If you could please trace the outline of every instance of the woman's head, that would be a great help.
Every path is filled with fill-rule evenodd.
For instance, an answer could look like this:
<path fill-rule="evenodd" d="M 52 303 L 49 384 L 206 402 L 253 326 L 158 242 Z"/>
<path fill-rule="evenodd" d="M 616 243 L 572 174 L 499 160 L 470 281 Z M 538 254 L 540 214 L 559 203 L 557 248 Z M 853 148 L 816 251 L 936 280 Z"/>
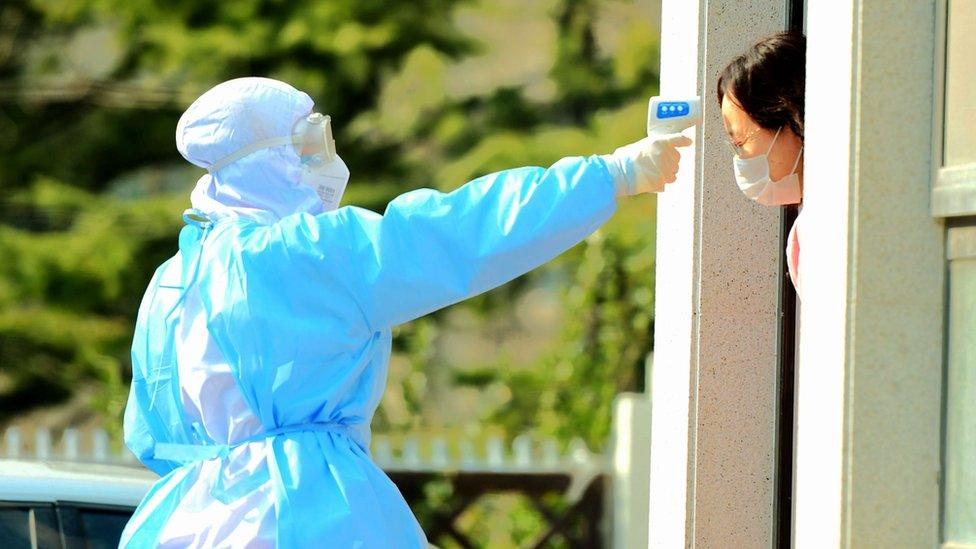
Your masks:
<path fill-rule="evenodd" d="M 794 164 L 802 181 L 802 163 L 797 163 L 803 146 L 804 126 L 805 56 L 805 38 L 799 33 L 778 33 L 762 39 L 727 65 L 718 79 L 717 98 L 720 104 L 726 129 L 739 157 L 747 159 L 768 153 L 769 177 L 774 183 L 793 173 Z"/>
<path fill-rule="evenodd" d="M 805 78 L 805 39 L 801 34 L 784 32 L 763 38 L 748 50 L 731 61 L 720 75 L 717 86 L 718 100 L 720 104 L 727 95 L 732 94 L 737 104 L 761 127 L 774 131 L 787 125 L 802 140 L 803 132 Z"/>

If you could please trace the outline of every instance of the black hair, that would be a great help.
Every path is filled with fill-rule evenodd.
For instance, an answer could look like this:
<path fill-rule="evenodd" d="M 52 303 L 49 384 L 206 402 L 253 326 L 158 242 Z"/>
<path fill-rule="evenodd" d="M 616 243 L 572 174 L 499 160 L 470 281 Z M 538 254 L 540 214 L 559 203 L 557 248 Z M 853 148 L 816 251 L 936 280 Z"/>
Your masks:
<path fill-rule="evenodd" d="M 720 105 L 725 95 L 731 93 L 738 105 L 761 127 L 767 129 L 777 129 L 787 125 L 802 141 L 804 133 L 804 107 L 806 40 L 802 34 L 795 32 L 781 32 L 764 38 L 729 63 L 719 77 L 717 85 L 717 97 Z"/>

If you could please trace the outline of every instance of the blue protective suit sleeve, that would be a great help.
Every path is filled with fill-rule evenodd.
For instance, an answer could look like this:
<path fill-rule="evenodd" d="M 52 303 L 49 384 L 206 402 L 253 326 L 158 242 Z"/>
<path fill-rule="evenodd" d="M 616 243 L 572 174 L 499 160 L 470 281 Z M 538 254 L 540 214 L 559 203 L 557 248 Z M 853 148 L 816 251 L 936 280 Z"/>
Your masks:
<path fill-rule="evenodd" d="M 313 235 L 334 234 L 343 241 L 350 260 L 330 262 L 350 270 L 349 285 L 370 329 L 377 330 L 403 323 L 505 283 L 550 260 L 585 238 L 610 218 L 617 207 L 613 179 L 603 159 L 595 156 L 564 158 L 547 169 L 530 167 L 507 170 L 478 178 L 447 194 L 428 189 L 409 192 L 391 201 L 383 216 L 360 208 L 347 208 L 314 217 Z"/>
<path fill-rule="evenodd" d="M 153 275 L 139 310 L 132 348 L 132 379 L 127 403 L 124 413 L 124 440 L 127 447 L 146 467 L 162 476 L 171 471 L 175 467 L 172 463 L 152 458 L 157 435 L 165 430 L 166 423 L 156 416 L 159 410 L 151 410 L 151 403 L 155 402 L 154 388 L 169 387 L 171 373 L 169 369 L 155 367 L 147 362 L 149 357 L 160 352 L 162 345 L 162 336 L 154 337 L 149 327 L 151 322 L 165 319 L 152 318 L 150 311 L 156 297 L 158 282 L 161 274 L 172 261 L 162 264 Z"/>

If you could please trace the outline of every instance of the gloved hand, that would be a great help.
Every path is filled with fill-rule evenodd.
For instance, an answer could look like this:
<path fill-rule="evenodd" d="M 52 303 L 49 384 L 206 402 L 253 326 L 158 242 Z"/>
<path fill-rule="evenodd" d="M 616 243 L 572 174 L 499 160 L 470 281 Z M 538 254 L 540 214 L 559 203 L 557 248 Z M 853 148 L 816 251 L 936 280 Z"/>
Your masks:
<path fill-rule="evenodd" d="M 687 146 L 693 143 L 691 139 L 679 133 L 648 136 L 634 143 L 618 148 L 611 155 L 601 155 L 607 163 L 614 180 L 618 196 L 632 195 L 642 193 L 663 191 L 666 184 L 675 181 L 680 158 L 677 148 Z"/>

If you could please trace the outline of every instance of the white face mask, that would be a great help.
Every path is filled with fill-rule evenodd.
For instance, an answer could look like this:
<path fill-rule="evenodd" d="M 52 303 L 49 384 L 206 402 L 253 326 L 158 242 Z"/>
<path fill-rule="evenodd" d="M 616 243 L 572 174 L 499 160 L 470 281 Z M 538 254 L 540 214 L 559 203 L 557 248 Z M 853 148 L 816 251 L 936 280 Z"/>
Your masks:
<path fill-rule="evenodd" d="M 776 206 L 800 203 L 802 197 L 798 175 L 796 171 L 803 151 L 802 145 L 790 174 L 777 181 L 772 181 L 769 174 L 768 155 L 776 141 L 782 128 L 776 132 L 773 140 L 765 154 L 745 159 L 736 154 L 733 159 L 733 166 L 737 184 L 746 197 L 760 204 L 771 206 Z"/>
<path fill-rule="evenodd" d="M 323 204 L 324 211 L 337 210 L 351 173 L 340 156 L 336 155 L 331 161 L 327 161 L 318 156 L 304 157 L 302 163 L 301 182 L 315 190 Z"/>
<path fill-rule="evenodd" d="M 302 165 L 301 182 L 313 188 L 322 202 L 325 211 L 337 210 L 350 176 L 348 168 L 335 151 L 335 145 L 332 134 L 330 117 L 314 112 L 297 123 L 293 134 L 296 150 L 300 157 Z"/>

